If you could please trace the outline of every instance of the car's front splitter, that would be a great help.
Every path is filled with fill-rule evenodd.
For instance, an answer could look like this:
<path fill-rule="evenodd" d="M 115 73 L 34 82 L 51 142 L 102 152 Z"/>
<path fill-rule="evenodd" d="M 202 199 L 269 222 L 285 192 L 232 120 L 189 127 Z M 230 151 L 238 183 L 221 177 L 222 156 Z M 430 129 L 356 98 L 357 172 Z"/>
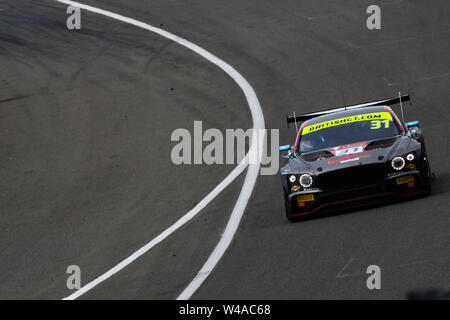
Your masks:
<path fill-rule="evenodd" d="M 385 183 L 381 185 L 374 185 L 342 191 L 324 192 L 318 189 L 293 193 L 289 195 L 289 200 L 292 211 L 291 216 L 295 217 L 314 214 L 320 211 L 326 211 L 338 209 L 345 209 L 372 203 L 386 202 L 399 199 L 417 196 L 427 192 L 423 187 L 423 181 L 418 171 L 394 176 L 386 178 Z"/>

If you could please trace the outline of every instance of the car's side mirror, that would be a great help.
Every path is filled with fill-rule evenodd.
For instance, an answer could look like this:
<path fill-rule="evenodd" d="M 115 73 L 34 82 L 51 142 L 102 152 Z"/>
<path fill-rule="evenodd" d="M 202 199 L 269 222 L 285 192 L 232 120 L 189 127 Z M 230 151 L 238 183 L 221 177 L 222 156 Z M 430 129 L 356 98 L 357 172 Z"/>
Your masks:
<path fill-rule="evenodd" d="M 289 145 L 284 145 L 279 147 L 280 152 L 283 151 L 288 151 L 287 155 L 281 155 L 281 157 L 288 159 L 291 157 L 292 151 L 291 146 Z"/>
<path fill-rule="evenodd" d="M 417 119 L 416 121 L 408 122 L 407 121 L 406 125 L 408 128 L 415 127 L 419 126 L 420 123 Z"/>

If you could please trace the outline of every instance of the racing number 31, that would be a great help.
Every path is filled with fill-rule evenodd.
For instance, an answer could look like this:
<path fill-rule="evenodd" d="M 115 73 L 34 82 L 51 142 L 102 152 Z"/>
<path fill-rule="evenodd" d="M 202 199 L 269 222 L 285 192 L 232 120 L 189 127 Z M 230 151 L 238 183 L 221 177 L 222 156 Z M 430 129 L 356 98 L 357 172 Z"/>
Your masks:
<path fill-rule="evenodd" d="M 389 119 L 384 119 L 386 120 L 372 120 L 371 123 L 371 129 L 380 129 L 381 127 L 381 123 L 384 123 L 384 128 L 388 128 L 389 126 Z"/>

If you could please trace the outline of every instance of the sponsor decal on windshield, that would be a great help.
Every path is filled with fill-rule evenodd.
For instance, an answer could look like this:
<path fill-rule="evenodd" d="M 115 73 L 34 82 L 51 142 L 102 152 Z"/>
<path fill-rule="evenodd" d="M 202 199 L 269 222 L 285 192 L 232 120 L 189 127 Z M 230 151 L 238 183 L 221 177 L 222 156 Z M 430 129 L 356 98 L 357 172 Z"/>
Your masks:
<path fill-rule="evenodd" d="M 336 126 L 355 122 L 364 121 L 378 121 L 372 123 L 372 129 L 376 129 L 384 127 L 388 128 L 388 122 L 385 122 L 383 127 L 381 121 L 384 120 L 392 120 L 392 115 L 388 112 L 379 112 L 373 113 L 363 114 L 331 120 L 312 125 L 306 126 L 302 131 L 302 135 L 304 135 L 323 129 Z"/>

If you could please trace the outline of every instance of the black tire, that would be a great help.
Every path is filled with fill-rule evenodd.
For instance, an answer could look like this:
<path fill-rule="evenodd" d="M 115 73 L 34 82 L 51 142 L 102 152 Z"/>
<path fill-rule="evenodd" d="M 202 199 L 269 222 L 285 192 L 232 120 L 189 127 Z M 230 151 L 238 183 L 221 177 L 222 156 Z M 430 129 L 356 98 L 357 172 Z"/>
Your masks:
<path fill-rule="evenodd" d="M 285 191 L 284 195 L 285 205 L 286 216 L 287 218 L 290 222 L 294 222 L 298 220 L 292 216 L 292 210 L 289 199 L 289 198 Z"/>
<path fill-rule="evenodd" d="M 432 175 L 431 170 L 427 159 L 424 161 L 425 167 L 425 172 L 423 172 L 422 177 L 424 184 L 425 194 L 426 196 L 430 194 L 431 192 L 431 185 Z"/>

